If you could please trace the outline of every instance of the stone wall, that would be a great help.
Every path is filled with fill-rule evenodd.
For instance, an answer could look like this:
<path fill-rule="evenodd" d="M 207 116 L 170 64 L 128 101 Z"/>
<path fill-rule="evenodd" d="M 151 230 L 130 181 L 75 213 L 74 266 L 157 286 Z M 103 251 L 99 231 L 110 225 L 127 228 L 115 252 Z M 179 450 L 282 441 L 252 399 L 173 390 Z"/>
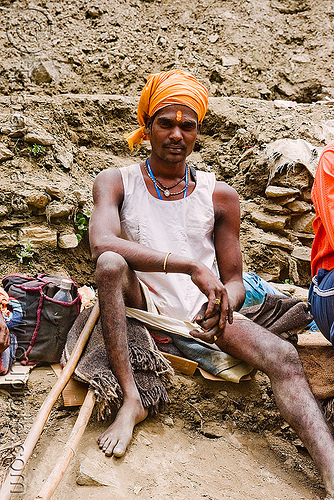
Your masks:
<path fill-rule="evenodd" d="M 64 95 L 52 98 L 29 96 L 18 102 L 13 102 L 8 98 L 0 98 L 0 160 L 2 179 L 0 198 L 0 228 L 1 272 L 57 270 L 69 273 L 80 282 L 93 281 L 93 266 L 89 258 L 88 240 L 85 233 L 82 242 L 78 243 L 74 221 L 78 212 L 85 213 L 92 208 L 91 190 L 93 181 L 98 172 L 111 166 L 117 167 L 141 160 L 149 154 L 149 146 L 145 145 L 131 157 L 123 134 L 136 126 L 136 101 L 122 96 L 98 95 Z M 301 162 L 274 172 L 269 152 L 272 143 L 278 139 L 303 139 L 320 149 L 333 135 L 330 120 L 334 104 L 328 103 L 302 104 L 260 101 L 238 98 L 213 98 L 194 152 L 188 161 L 197 168 L 215 171 L 218 179 L 228 181 L 240 194 L 242 215 L 241 236 L 245 267 L 271 280 L 280 281 L 288 280 L 300 285 L 307 285 L 310 278 L 309 270 L 313 212 L 310 196 L 313 177 L 309 169 Z M 20 264 L 17 257 L 28 242 L 32 245 L 34 256 Z"/>

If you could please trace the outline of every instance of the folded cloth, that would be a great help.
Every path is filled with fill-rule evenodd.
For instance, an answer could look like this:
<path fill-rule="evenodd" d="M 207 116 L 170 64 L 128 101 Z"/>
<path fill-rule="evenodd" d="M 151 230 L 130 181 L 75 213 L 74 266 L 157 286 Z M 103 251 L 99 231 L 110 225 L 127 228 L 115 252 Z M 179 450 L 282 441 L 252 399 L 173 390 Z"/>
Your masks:
<path fill-rule="evenodd" d="M 266 294 L 264 302 L 259 305 L 255 305 L 247 308 L 243 308 L 242 314 L 256 323 L 266 328 L 276 334 L 281 335 L 286 332 L 300 329 L 305 327 L 314 319 L 310 312 L 308 303 L 292 297 Z"/>
<path fill-rule="evenodd" d="M 259 276 L 252 272 L 243 272 L 243 283 L 245 288 L 246 294 L 245 300 L 241 309 L 240 312 L 243 313 L 243 308 L 244 308 L 263 303 L 267 292 L 273 295 L 286 296 L 269 283 Z"/>
<path fill-rule="evenodd" d="M 127 330 L 130 362 L 133 370 L 135 382 L 139 391 L 143 406 L 148 409 L 150 414 L 156 413 L 160 405 L 169 401 L 166 387 L 170 384 L 173 371 L 168 362 L 158 350 L 152 338 L 145 327 L 138 320 L 127 318 Z M 80 381 L 87 382 L 95 393 L 99 418 L 103 419 L 114 413 L 112 412 L 121 405 L 123 397 L 122 390 L 117 379 L 111 369 L 103 338 L 100 318 L 91 334 L 87 344 L 74 372 L 74 377 Z M 82 311 L 75 321 L 68 335 L 66 344 L 61 359 L 62 366 L 66 364 L 77 340 L 90 314 L 91 307 Z"/>
<path fill-rule="evenodd" d="M 172 338 L 173 342 L 182 353 L 189 359 L 198 362 L 199 366 L 213 374 L 227 381 L 238 383 L 253 371 L 253 367 L 247 363 L 233 357 L 219 349 L 215 344 L 209 344 L 199 339 L 194 339 L 189 332 L 195 328 L 200 328 L 198 324 L 161 315 L 157 312 L 153 311 L 148 297 L 145 295 L 147 306 L 151 310 L 145 311 L 138 309 L 126 307 L 126 315 L 136 319 L 148 326 L 156 330 L 160 330 Z M 234 320 L 244 320 L 249 321 L 246 317 L 234 311 L 233 316 Z"/>

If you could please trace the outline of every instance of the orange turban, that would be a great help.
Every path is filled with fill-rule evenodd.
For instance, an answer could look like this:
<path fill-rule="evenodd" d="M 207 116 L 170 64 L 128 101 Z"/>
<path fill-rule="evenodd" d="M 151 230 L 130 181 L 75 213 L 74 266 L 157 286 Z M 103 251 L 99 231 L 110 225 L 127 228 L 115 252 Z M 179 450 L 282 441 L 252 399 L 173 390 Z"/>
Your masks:
<path fill-rule="evenodd" d="M 200 83 L 196 78 L 179 70 L 173 70 L 173 71 L 157 73 L 149 76 L 146 84 L 142 92 L 139 102 L 137 115 L 138 121 L 141 127 L 126 136 L 128 143 L 132 150 L 134 145 L 139 144 L 148 137 L 145 133 L 145 117 L 151 117 L 159 110 L 166 106 L 171 105 L 178 104 L 187 106 L 196 112 L 200 124 L 206 113 L 208 105 L 208 92 L 205 86 Z"/>

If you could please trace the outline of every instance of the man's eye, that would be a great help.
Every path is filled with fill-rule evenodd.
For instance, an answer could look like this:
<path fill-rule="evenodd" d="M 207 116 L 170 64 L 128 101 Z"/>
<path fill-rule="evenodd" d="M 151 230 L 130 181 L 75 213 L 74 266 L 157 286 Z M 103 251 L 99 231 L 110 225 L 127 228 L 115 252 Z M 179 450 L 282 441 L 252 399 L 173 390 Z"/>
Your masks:
<path fill-rule="evenodd" d="M 195 124 L 184 124 L 183 128 L 188 131 L 196 129 L 195 128 Z"/>

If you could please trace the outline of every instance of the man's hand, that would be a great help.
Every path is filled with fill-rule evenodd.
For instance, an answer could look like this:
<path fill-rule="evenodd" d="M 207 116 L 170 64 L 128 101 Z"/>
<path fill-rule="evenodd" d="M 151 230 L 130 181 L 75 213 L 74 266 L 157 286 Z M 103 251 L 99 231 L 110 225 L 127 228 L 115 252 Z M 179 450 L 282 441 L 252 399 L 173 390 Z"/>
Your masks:
<path fill-rule="evenodd" d="M 9 331 L 6 325 L 6 323 L 3 317 L 1 311 L 0 314 L 0 353 L 1 353 L 9 346 L 10 342 L 10 336 Z"/>
<path fill-rule="evenodd" d="M 222 328 L 220 325 L 220 310 L 216 310 L 210 318 L 204 319 L 205 315 L 208 305 L 208 303 L 205 303 L 197 315 L 194 320 L 201 326 L 201 330 L 194 329 L 190 333 L 194 338 L 198 338 L 208 343 L 215 343 L 223 335 L 226 323 L 227 320 L 231 324 L 233 320 L 233 311 L 232 316 L 226 317 Z"/>
<path fill-rule="evenodd" d="M 195 319 L 196 322 L 200 324 L 205 333 L 193 329 L 191 333 L 194 337 L 199 338 L 209 343 L 216 342 L 219 337 L 223 334 L 226 325 L 226 321 L 233 322 L 233 310 L 230 305 L 226 288 L 216 276 L 204 265 L 200 264 L 196 270 L 191 275 L 191 279 L 208 298 L 208 302 L 202 308 Z"/>

